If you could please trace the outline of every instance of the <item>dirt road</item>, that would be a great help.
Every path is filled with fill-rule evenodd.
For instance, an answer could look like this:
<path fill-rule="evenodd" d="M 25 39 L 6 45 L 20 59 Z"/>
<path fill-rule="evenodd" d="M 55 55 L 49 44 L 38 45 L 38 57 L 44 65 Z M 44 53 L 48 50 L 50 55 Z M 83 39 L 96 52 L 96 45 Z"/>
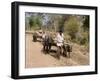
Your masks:
<path fill-rule="evenodd" d="M 71 66 L 84 65 L 88 65 L 89 63 L 89 55 L 86 51 L 85 53 L 84 50 L 77 45 L 75 43 L 73 46 L 73 52 L 71 54 L 71 58 L 68 58 L 61 55 L 60 58 L 61 59 L 57 59 L 55 56 L 56 54 L 55 52 L 51 52 L 48 54 L 44 54 L 42 51 L 42 46 L 41 42 L 33 42 L 32 39 L 32 34 L 26 34 L 26 55 L 25 60 L 26 64 L 25 67 L 27 68 L 42 67 L 48 67 L 63 66 Z M 56 48 L 54 47 L 51 48 L 56 50 Z"/>

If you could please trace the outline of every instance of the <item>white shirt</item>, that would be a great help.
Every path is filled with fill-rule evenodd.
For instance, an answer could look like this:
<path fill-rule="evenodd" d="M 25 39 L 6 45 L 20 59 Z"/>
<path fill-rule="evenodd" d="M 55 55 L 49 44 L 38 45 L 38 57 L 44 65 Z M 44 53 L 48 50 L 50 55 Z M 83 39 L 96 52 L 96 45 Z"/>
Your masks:
<path fill-rule="evenodd" d="M 58 34 L 57 37 L 57 42 L 63 42 L 64 38 L 63 33 L 62 35 Z"/>
<path fill-rule="evenodd" d="M 57 34 L 57 39 L 56 37 L 57 45 L 58 46 L 62 46 L 63 44 L 64 39 L 64 35 L 62 34 L 63 35 Z"/>

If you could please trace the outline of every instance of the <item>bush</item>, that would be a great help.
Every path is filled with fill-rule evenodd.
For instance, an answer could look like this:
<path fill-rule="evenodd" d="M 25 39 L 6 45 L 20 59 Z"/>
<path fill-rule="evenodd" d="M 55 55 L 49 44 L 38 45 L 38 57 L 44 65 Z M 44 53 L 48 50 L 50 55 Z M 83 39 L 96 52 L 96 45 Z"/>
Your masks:
<path fill-rule="evenodd" d="M 90 43 L 89 42 L 89 32 L 83 32 L 82 35 L 82 39 L 81 37 L 80 44 L 83 45 Z"/>
<path fill-rule="evenodd" d="M 67 32 L 71 37 L 72 40 L 76 38 L 76 35 L 79 29 L 79 23 L 76 17 L 75 16 L 71 16 L 68 21 L 66 21 L 65 25 L 64 29 L 65 27 L 65 31 L 67 31 Z"/>

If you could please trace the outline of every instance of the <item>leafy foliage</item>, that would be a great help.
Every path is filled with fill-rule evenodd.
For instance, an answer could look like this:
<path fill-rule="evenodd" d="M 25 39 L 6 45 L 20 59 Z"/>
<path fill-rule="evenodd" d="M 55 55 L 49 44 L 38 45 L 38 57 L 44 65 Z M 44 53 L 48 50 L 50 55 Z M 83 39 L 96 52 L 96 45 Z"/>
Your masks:
<path fill-rule="evenodd" d="M 85 16 L 85 21 L 84 19 L 83 25 L 84 31 L 89 31 L 89 16 Z"/>
<path fill-rule="evenodd" d="M 31 17 L 30 16 L 29 23 L 30 28 L 41 27 L 42 24 L 40 18 L 41 20 L 41 18 L 37 16 L 38 17 Z"/>
<path fill-rule="evenodd" d="M 76 17 L 72 16 L 71 16 L 67 22 L 65 24 L 65 31 L 67 31 L 67 32 L 71 37 L 71 39 L 75 39 L 76 37 L 76 35 L 79 29 L 79 22 L 78 22 Z"/>
<path fill-rule="evenodd" d="M 31 17 L 29 20 L 29 23 L 30 29 L 33 25 L 34 27 L 34 21 Z"/>

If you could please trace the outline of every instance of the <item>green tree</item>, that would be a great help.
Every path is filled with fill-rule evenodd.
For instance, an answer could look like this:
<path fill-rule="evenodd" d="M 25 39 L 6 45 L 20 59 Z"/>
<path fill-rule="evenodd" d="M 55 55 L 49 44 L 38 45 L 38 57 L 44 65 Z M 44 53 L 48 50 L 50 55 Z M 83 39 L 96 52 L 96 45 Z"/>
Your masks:
<path fill-rule="evenodd" d="M 37 26 L 39 28 L 41 28 L 42 22 L 41 23 L 41 18 L 37 16 L 31 16 L 29 19 L 29 23 L 30 29 L 35 28 L 36 30 Z"/>
<path fill-rule="evenodd" d="M 30 29 L 31 28 L 33 28 L 37 26 L 37 24 L 36 17 L 32 16 L 31 16 L 29 20 Z"/>
<path fill-rule="evenodd" d="M 89 31 L 89 16 L 86 16 L 84 17 L 85 19 L 83 23 L 83 27 L 84 31 Z"/>
<path fill-rule="evenodd" d="M 35 22 L 36 20 L 36 24 L 40 29 L 42 25 L 41 17 L 37 16 Z"/>
<path fill-rule="evenodd" d="M 29 25 L 31 29 L 34 24 L 34 22 L 32 18 L 29 19 Z"/>
<path fill-rule="evenodd" d="M 66 31 L 68 32 L 66 33 L 70 35 L 72 40 L 76 38 L 76 35 L 79 29 L 79 23 L 76 16 L 69 16 L 71 17 L 67 20 L 69 21 L 66 21 L 64 26 L 65 30 Z"/>

